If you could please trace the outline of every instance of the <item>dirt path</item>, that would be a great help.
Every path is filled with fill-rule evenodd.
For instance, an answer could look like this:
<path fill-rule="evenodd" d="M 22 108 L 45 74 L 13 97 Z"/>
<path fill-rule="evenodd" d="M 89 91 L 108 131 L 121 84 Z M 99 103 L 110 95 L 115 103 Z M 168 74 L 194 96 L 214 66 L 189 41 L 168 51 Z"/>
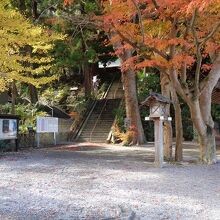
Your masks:
<path fill-rule="evenodd" d="M 185 163 L 181 165 L 168 164 L 162 169 L 153 168 L 153 148 L 129 148 L 123 147 L 86 145 L 74 146 L 68 147 L 63 147 L 48 149 L 44 149 L 15 153 L 8 153 L 0 157 L 0 220 L 11 219 L 15 220 L 74 219 L 148 219 L 162 220 L 169 219 L 181 219 L 216 220 L 220 219 L 220 163 L 209 166 L 197 165 L 193 163 Z M 186 149 L 184 154 L 186 160 L 194 161 L 197 155 L 197 151 L 192 149 Z"/>

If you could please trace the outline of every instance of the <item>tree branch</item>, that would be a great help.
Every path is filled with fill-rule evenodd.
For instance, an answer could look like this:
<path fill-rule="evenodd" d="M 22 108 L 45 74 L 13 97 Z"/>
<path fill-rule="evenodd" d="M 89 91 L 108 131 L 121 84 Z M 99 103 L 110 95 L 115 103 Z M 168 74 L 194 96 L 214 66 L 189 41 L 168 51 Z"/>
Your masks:
<path fill-rule="evenodd" d="M 220 21 L 218 22 L 217 23 L 214 27 L 200 43 L 195 29 L 195 22 L 198 11 L 198 9 L 195 9 L 192 19 L 191 26 L 192 33 L 194 38 L 194 42 L 196 47 L 196 51 L 197 61 L 195 76 L 195 86 L 194 84 L 195 92 L 195 96 L 198 97 L 204 92 L 207 88 L 213 90 L 214 87 L 218 80 L 219 80 L 220 76 L 216 75 L 217 70 L 213 71 L 213 69 L 206 78 L 200 83 L 200 72 L 202 63 L 202 59 L 201 48 L 206 44 L 209 39 L 213 37 L 213 36 L 218 30 L 220 26 Z M 218 63 L 219 61 L 219 55 L 217 61 Z M 209 80 L 206 79 L 209 78 Z"/>
<path fill-rule="evenodd" d="M 189 93 L 186 93 L 182 87 L 182 86 L 179 81 L 177 77 L 177 74 L 175 70 L 173 69 L 175 68 L 171 68 L 169 71 L 169 78 L 172 84 L 172 85 L 180 96 L 184 98 L 183 99 L 187 102 L 189 101 Z"/>
<path fill-rule="evenodd" d="M 61 15 L 61 17 L 69 21 L 74 25 L 81 26 L 85 26 L 86 24 L 87 28 L 94 29 L 98 28 L 97 27 L 97 23 L 96 23 L 92 20 L 91 20 L 90 16 L 82 15 L 77 15 L 73 16 L 75 15 L 70 16 L 70 15 L 63 12 Z"/>
<path fill-rule="evenodd" d="M 213 36 L 218 30 L 220 26 L 220 21 L 218 22 L 217 23 L 210 33 L 206 36 L 200 44 L 200 48 L 201 47 L 206 44 L 206 43 L 209 39 L 213 37 Z"/>
<path fill-rule="evenodd" d="M 174 67 L 170 67 L 168 71 L 169 71 L 169 78 L 173 86 L 177 92 L 185 101 L 189 101 L 189 93 L 188 88 L 183 88 L 182 84 L 179 82 L 178 75 Z M 175 17 L 173 21 L 172 19 L 172 26 L 169 37 L 171 38 L 171 39 L 176 37 L 177 35 L 177 27 L 178 19 L 176 18 Z M 175 55 L 175 51 L 176 49 L 175 45 L 171 45 L 170 47 L 169 56 L 170 59 L 173 59 Z"/>
<path fill-rule="evenodd" d="M 153 47 L 151 47 L 147 46 L 142 43 L 135 43 L 133 42 L 121 33 L 114 25 L 113 23 L 112 25 L 116 32 L 121 38 L 121 39 L 129 44 L 135 49 L 139 50 L 140 51 L 146 51 L 148 50 L 155 53 L 159 55 L 163 58 L 167 60 L 169 60 L 169 56 L 161 51 Z"/>
<path fill-rule="evenodd" d="M 38 15 L 37 19 L 35 19 L 34 23 L 38 23 L 40 19 L 46 12 L 52 8 L 56 8 L 57 4 L 53 4 L 51 5 L 50 5 L 46 8 Z"/>
<path fill-rule="evenodd" d="M 186 80 L 187 76 L 186 77 L 187 71 L 187 69 L 186 62 L 184 62 L 181 68 L 181 75 L 180 73 L 181 80 L 183 84 L 186 84 Z M 187 37 L 189 32 L 190 26 L 188 23 L 188 21 L 186 21 L 186 27 L 185 32 L 183 36 L 183 38 L 186 42 Z M 183 47 L 183 51 L 184 53 L 187 52 L 187 49 L 185 45 Z"/>
<path fill-rule="evenodd" d="M 212 92 L 212 91 L 220 79 L 220 53 L 217 58 L 215 60 L 213 64 L 213 67 L 211 71 L 209 72 L 208 76 L 204 79 L 203 80 L 200 84 L 202 88 L 201 87 L 201 91 L 200 95 L 201 94 L 206 91 L 211 92 Z"/>
<path fill-rule="evenodd" d="M 139 7 L 136 3 L 135 0 L 131 0 L 135 7 L 137 11 L 138 16 L 139 24 L 141 30 L 142 38 L 143 44 L 145 40 L 144 30 L 143 25 L 141 14 L 141 12 Z"/>
<path fill-rule="evenodd" d="M 159 5 L 156 0 L 152 0 L 152 2 L 157 10 L 158 9 L 159 9 L 160 6 Z"/>
<path fill-rule="evenodd" d="M 194 91 L 194 95 L 197 99 L 199 96 L 200 92 L 199 83 L 200 77 L 200 73 L 202 62 L 202 57 L 200 44 L 199 42 L 197 33 L 195 28 L 196 18 L 198 14 L 198 10 L 199 9 L 195 8 L 191 22 L 191 26 L 190 24 L 191 29 L 194 39 L 194 41 L 196 49 L 196 53 L 197 61 L 195 74 Z"/>

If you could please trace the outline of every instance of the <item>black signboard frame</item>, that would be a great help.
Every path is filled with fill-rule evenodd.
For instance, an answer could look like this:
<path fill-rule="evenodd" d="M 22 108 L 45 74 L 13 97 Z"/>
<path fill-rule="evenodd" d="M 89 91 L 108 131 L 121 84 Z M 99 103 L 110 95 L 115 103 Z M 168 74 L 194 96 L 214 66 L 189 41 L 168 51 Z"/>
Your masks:
<path fill-rule="evenodd" d="M 0 119 L 10 120 L 12 119 L 17 121 L 17 131 L 16 138 L 12 138 L 9 140 L 15 140 L 15 151 L 18 151 L 19 145 L 18 139 L 19 129 L 19 123 L 20 117 L 18 115 L 6 114 L 0 114 Z M 4 140 L 3 138 L 2 140 Z"/>

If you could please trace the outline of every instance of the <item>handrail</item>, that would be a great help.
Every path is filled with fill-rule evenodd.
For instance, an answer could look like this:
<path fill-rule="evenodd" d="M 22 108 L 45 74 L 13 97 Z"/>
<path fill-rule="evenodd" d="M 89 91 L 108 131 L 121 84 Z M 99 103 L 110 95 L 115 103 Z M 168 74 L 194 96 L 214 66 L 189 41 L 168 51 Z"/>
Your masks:
<path fill-rule="evenodd" d="M 89 118 L 91 115 L 96 105 L 97 101 L 98 100 L 94 100 L 92 104 L 92 106 L 89 112 L 88 113 L 86 112 L 84 117 L 79 126 L 77 126 L 78 128 L 73 138 L 73 139 L 77 140 L 82 132 L 83 128 L 85 127 L 87 122 L 89 119 Z M 101 98 L 101 99 L 106 98 L 107 95 L 115 79 L 115 77 L 114 77 L 107 90 L 103 95 Z"/>
<path fill-rule="evenodd" d="M 108 88 L 104 94 L 103 93 L 102 99 L 105 99 L 107 96 L 115 80 L 116 76 L 115 75 L 111 82 Z"/>
<path fill-rule="evenodd" d="M 114 99 L 119 88 L 120 82 L 119 83 L 118 81 L 117 86 L 115 90 L 113 98 L 114 96 Z"/>
<path fill-rule="evenodd" d="M 77 126 L 78 128 L 76 133 L 73 138 L 73 139 L 77 140 L 86 124 L 86 122 L 87 122 L 95 107 L 97 102 L 97 100 L 94 100 L 92 104 L 92 106 L 89 111 L 86 112 L 84 117 L 79 126 Z"/>
<path fill-rule="evenodd" d="M 90 136 L 89 140 L 91 141 L 91 137 L 93 132 L 95 129 L 98 122 L 105 107 L 107 103 L 108 99 L 105 99 L 105 102 L 102 108 L 100 113 L 99 114 L 98 118 L 97 118 L 92 130 L 90 133 Z"/>
<path fill-rule="evenodd" d="M 106 99 L 104 105 L 103 106 L 100 113 L 99 112 L 98 118 L 97 118 L 92 130 L 90 133 L 90 138 L 89 138 L 91 142 L 91 137 L 93 132 L 95 129 L 99 119 L 100 119 L 102 113 L 107 103 L 108 99 L 107 100 L 106 98 L 115 80 L 116 76 L 115 76 L 109 86 L 107 90 L 104 94 L 102 98 L 105 99 Z"/>
<path fill-rule="evenodd" d="M 98 117 L 96 121 L 94 126 L 93 127 L 92 131 L 90 133 L 90 138 L 89 138 L 91 142 L 91 139 L 93 132 L 95 129 L 97 125 L 98 121 L 99 120 L 104 109 L 107 103 L 108 99 L 106 99 L 106 100 Z M 112 128 L 116 120 L 116 118 L 113 122 L 113 123 L 111 127 L 111 131 L 110 131 L 108 136 L 106 140 L 107 140 L 108 142 L 109 138 L 111 138 L 112 134 Z M 118 91 L 120 85 L 119 81 L 118 84 L 114 92 L 114 94 L 113 98 L 115 98 L 116 94 L 117 90 Z M 108 94 L 111 87 L 114 81 L 115 80 L 113 80 L 108 89 L 105 95 L 105 97 L 107 97 L 107 93 Z M 121 101 L 119 105 L 119 106 L 121 105 Z"/>

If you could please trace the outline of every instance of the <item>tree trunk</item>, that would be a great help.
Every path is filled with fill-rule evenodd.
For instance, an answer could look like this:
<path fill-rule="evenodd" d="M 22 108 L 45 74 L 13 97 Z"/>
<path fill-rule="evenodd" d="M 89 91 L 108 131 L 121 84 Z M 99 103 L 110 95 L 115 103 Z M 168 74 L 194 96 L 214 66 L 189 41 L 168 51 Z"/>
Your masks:
<path fill-rule="evenodd" d="M 133 132 L 133 137 L 132 144 L 142 144 L 146 142 L 146 141 L 140 115 L 137 97 L 136 81 L 135 74 L 133 71 L 129 70 L 127 71 L 122 73 L 122 81 L 124 86 L 125 100 L 126 112 L 126 116 L 130 121 L 130 128 Z"/>
<path fill-rule="evenodd" d="M 207 132 L 206 135 L 202 136 L 199 135 L 198 138 L 200 150 L 200 161 L 203 163 L 208 164 L 212 164 L 217 162 L 216 153 L 216 149 L 215 136 L 211 128 L 207 128 Z"/>
<path fill-rule="evenodd" d="M 34 20 L 38 19 L 38 15 L 39 17 L 37 9 L 38 5 L 37 1 L 36 0 L 32 0 L 32 15 L 34 19 Z"/>
<path fill-rule="evenodd" d="M 87 62 L 85 62 L 83 66 L 84 82 L 85 96 L 86 98 L 90 98 L 91 97 L 92 89 L 93 88 L 92 85 L 92 76 L 93 78 L 92 70 L 89 63 Z"/>
<path fill-rule="evenodd" d="M 171 96 L 172 94 L 172 98 L 175 114 L 175 128 L 176 138 L 175 155 L 175 161 L 182 161 L 183 157 L 183 133 L 182 118 L 181 109 L 178 97 L 176 92 L 175 89 L 172 89 Z"/>
<path fill-rule="evenodd" d="M 133 139 L 132 144 L 142 144 L 146 142 L 146 140 L 141 120 L 138 102 L 137 92 L 136 79 L 135 73 L 133 70 L 129 69 L 126 71 L 122 72 L 122 81 L 124 88 L 125 100 L 126 116 L 130 121 L 131 126 L 129 127 L 134 131 L 133 134 Z M 132 57 L 132 50 L 123 50 L 123 53 L 120 54 L 119 57 L 122 61 L 123 62 Z M 118 42 L 113 44 L 114 49 L 117 50 L 118 48 L 122 48 L 122 42 Z M 111 32 L 109 36 L 110 38 L 115 36 L 116 32 Z"/>
<path fill-rule="evenodd" d="M 214 133 L 213 131 L 214 125 L 211 115 L 211 95 L 213 90 L 220 78 L 220 55 L 218 55 L 214 58 L 211 71 L 209 72 L 208 77 L 202 80 L 199 80 L 199 84 L 195 83 L 192 91 L 190 91 L 188 87 L 183 86 L 180 82 L 177 76 L 175 69 L 171 68 L 169 71 L 172 86 L 178 93 L 186 102 L 189 107 L 192 121 L 195 129 L 197 133 L 200 149 L 200 158 L 201 162 L 208 164 L 216 163 L 216 147 Z"/>
<path fill-rule="evenodd" d="M 163 126 L 164 130 L 164 154 L 165 160 L 171 160 L 172 158 L 172 126 L 170 121 L 165 121 Z M 160 76 L 161 91 L 162 95 L 170 99 L 170 82 L 168 76 L 165 74 L 161 73 Z M 168 113 L 168 116 L 170 116 L 170 103 L 166 108 L 166 112 Z"/>
<path fill-rule="evenodd" d="M 130 128 L 133 132 L 133 137 L 132 144 L 137 144 L 137 145 L 145 143 L 146 141 L 142 124 L 140 114 L 137 96 L 136 76 L 134 71 L 130 69 L 126 71 L 122 72 L 122 81 L 124 88 L 125 100 L 126 112 L 126 116 L 130 121 Z M 125 61 L 132 56 L 132 52 L 128 50 L 127 50 L 119 57 L 124 61 Z"/>
<path fill-rule="evenodd" d="M 30 84 L 28 84 L 28 88 L 30 97 L 31 103 L 34 104 L 38 102 L 38 93 L 37 89 L 34 85 Z"/>
<path fill-rule="evenodd" d="M 172 160 L 172 126 L 170 121 L 164 121 L 163 127 L 164 129 L 164 156 L 165 160 Z"/>
<path fill-rule="evenodd" d="M 14 80 L 13 80 L 11 89 L 12 103 L 11 114 L 15 114 L 16 99 L 17 97 L 17 88 Z"/>
<path fill-rule="evenodd" d="M 190 104 L 190 108 L 191 116 L 192 120 L 198 135 L 198 139 L 200 151 L 200 161 L 203 163 L 207 164 L 211 164 L 216 163 L 217 159 L 216 158 L 216 151 L 215 136 L 213 130 L 213 122 L 209 111 L 209 106 L 211 102 L 205 104 L 208 106 L 208 107 L 201 108 L 200 106 L 203 102 L 203 101 L 208 99 L 209 97 L 211 101 L 211 98 L 209 94 L 207 94 L 206 98 L 199 102 L 199 100 L 195 100 Z"/>
<path fill-rule="evenodd" d="M 200 107 L 203 120 L 206 125 L 206 135 L 205 137 L 199 136 L 199 140 L 201 152 L 201 158 L 203 162 L 211 163 L 215 163 L 216 161 L 216 147 L 214 131 L 214 122 L 211 115 L 211 102 L 212 90 L 206 87 L 200 97 L 199 102 Z"/>
<path fill-rule="evenodd" d="M 18 0 L 18 8 L 22 14 L 25 12 L 26 8 L 26 4 L 25 0 Z"/>

